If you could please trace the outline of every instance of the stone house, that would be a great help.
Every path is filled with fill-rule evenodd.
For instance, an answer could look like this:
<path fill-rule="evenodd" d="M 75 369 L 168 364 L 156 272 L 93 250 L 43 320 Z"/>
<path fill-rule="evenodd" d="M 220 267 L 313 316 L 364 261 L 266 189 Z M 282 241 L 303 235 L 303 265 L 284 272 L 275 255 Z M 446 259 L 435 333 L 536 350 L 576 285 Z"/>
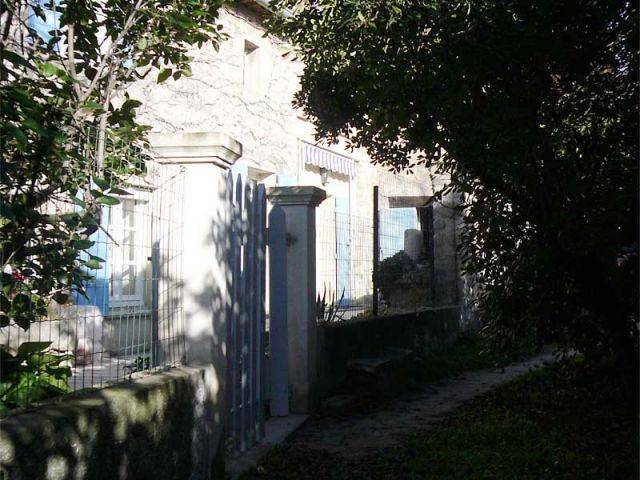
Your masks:
<path fill-rule="evenodd" d="M 372 292 L 371 271 L 372 261 L 373 186 L 380 185 L 382 224 L 393 230 L 382 234 L 381 260 L 405 248 L 404 239 L 406 230 L 424 230 L 417 206 L 423 206 L 433 194 L 434 184 L 443 181 L 432 177 L 426 169 L 416 169 L 412 175 L 390 173 L 387 168 L 372 163 L 363 149 L 348 150 L 343 142 L 333 145 L 316 144 L 313 125 L 291 104 L 303 69 L 289 44 L 265 32 L 263 21 L 270 14 L 266 1 L 238 1 L 221 9 L 219 19 L 228 38 L 221 43 L 218 51 L 207 47 L 191 51 L 193 76 L 157 85 L 153 74 L 129 89 L 131 97 L 142 101 L 138 117 L 163 138 L 183 132 L 222 132 L 242 143 L 242 155 L 233 166 L 234 173 L 269 186 L 312 185 L 326 189 L 328 197 L 318 209 L 317 280 L 319 295 L 326 287 L 338 297 L 343 290 L 360 311 L 365 310 Z M 447 276 L 449 294 L 438 303 L 456 304 L 457 278 L 452 273 L 455 251 L 455 229 L 444 237 L 436 233 L 435 246 L 440 243 L 440 263 L 447 254 L 447 266 L 440 268 L 442 277 Z M 407 204 L 397 203 L 390 208 L 388 198 L 418 198 Z"/>

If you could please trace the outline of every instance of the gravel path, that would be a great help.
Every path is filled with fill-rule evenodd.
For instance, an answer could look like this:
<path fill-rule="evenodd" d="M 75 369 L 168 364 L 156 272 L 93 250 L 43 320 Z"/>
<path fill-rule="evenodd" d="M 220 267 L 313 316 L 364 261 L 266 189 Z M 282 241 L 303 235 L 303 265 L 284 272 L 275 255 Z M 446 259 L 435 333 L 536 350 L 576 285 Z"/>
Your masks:
<path fill-rule="evenodd" d="M 511 365 L 502 370 L 483 370 L 468 372 L 447 380 L 425 385 L 418 390 L 407 393 L 396 399 L 388 402 L 371 413 L 340 418 L 326 416 L 313 418 L 299 430 L 289 441 L 292 446 L 326 451 L 336 456 L 351 459 L 369 454 L 379 449 L 396 445 L 404 438 L 413 433 L 429 430 L 429 425 L 439 420 L 465 402 L 485 392 L 494 387 L 553 360 L 552 354 L 545 353 L 527 361 Z"/>

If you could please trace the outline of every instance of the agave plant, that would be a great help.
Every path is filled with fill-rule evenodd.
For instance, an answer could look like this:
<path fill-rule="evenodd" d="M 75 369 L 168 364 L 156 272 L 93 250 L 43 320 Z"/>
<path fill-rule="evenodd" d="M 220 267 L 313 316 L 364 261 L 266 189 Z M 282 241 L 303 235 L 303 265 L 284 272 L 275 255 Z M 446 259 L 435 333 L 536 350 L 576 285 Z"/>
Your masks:
<path fill-rule="evenodd" d="M 337 292 L 329 290 L 328 292 L 326 284 L 324 287 L 322 296 L 318 293 L 316 301 L 317 322 L 331 322 L 344 320 L 345 309 L 342 307 L 345 293 L 345 289 L 342 290 L 341 296 L 337 299 Z"/>

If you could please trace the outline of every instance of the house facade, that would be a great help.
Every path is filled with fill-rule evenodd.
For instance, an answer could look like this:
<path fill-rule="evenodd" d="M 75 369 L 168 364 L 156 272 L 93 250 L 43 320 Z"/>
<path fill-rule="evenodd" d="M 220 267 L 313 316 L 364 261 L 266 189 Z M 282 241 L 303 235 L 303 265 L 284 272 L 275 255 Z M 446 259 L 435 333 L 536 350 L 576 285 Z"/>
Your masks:
<path fill-rule="evenodd" d="M 233 166 L 234 174 L 272 186 L 312 185 L 325 189 L 328 197 L 318 208 L 317 285 L 319 294 L 329 291 L 332 296 L 340 297 L 342 292 L 361 314 L 368 310 L 372 289 L 371 270 L 373 262 L 373 187 L 379 184 L 381 197 L 381 228 L 390 230 L 382 233 L 380 249 L 381 260 L 405 249 L 405 230 L 422 230 L 419 207 L 426 205 L 433 194 L 433 177 L 425 168 L 415 170 L 411 175 L 390 173 L 386 167 L 373 164 L 364 149 L 348 150 L 342 140 L 333 145 L 317 144 L 314 138 L 314 127 L 292 103 L 303 68 L 289 44 L 267 33 L 262 22 L 269 13 L 263 1 L 245 1 L 221 8 L 219 20 L 227 37 L 217 50 L 210 46 L 192 50 L 192 76 L 157 84 L 153 74 L 129 88 L 129 94 L 143 103 L 138 112 L 140 121 L 151 126 L 155 134 L 166 135 L 187 132 L 223 132 L 242 143 L 242 155 Z M 413 198 L 417 200 L 389 205 L 388 198 Z"/>

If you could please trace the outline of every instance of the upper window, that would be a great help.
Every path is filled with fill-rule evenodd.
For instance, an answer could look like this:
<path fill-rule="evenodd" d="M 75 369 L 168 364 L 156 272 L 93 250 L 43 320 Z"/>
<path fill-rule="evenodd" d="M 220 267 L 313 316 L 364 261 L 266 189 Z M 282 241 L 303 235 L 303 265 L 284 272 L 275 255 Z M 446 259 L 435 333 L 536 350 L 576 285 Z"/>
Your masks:
<path fill-rule="evenodd" d="M 244 92 L 253 95 L 260 95 L 264 93 L 263 83 L 264 85 L 263 71 L 261 59 L 261 49 L 256 45 L 246 40 L 245 39 L 244 46 L 243 73 L 243 88 Z"/>

